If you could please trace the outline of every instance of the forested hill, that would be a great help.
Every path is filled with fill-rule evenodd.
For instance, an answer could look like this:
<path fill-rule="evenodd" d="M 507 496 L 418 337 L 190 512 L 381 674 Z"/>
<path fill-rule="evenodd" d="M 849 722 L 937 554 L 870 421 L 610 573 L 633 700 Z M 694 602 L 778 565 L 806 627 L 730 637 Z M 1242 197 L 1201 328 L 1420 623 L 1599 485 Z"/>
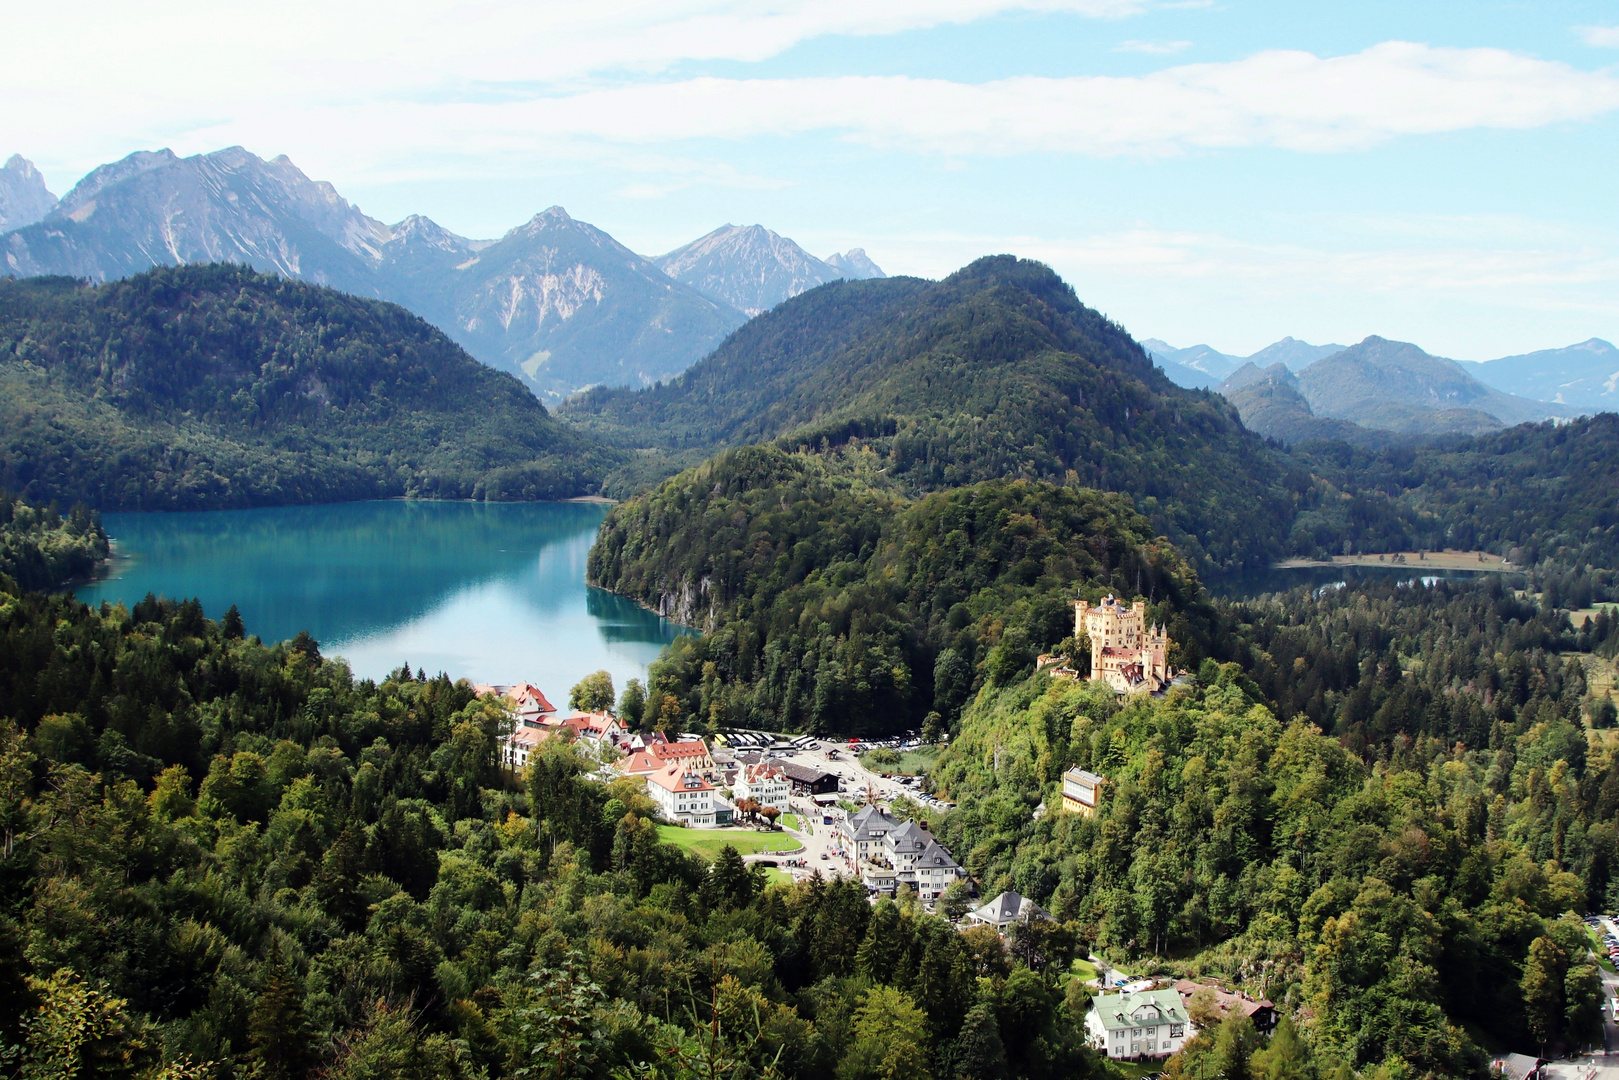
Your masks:
<path fill-rule="evenodd" d="M 675 728 L 709 725 L 880 734 L 922 725 L 941 732 L 981 685 L 1021 677 L 1042 650 L 1072 636 L 1074 587 L 1095 601 L 1108 592 L 1144 596 L 1180 645 L 1173 662 L 1194 664 L 1208 652 L 1214 624 L 1192 568 L 1121 496 L 1033 481 L 985 481 L 909 500 L 881 473 L 881 457 L 865 449 L 815 454 L 762 446 L 730 451 L 611 511 L 589 556 L 590 581 L 708 630 L 701 638 L 681 637 L 650 671 L 651 717 Z"/>
<path fill-rule="evenodd" d="M 80 505 L 65 518 L 52 509 L 33 505 L 0 491 L 0 573 L 23 589 L 47 589 L 56 587 L 71 579 L 86 577 L 110 554 L 110 543 L 97 514 Z"/>
<path fill-rule="evenodd" d="M 94 288 L 68 279 L 0 280 L 0 482 L 37 502 L 87 503 L 102 509 L 214 508 L 400 496 L 508 499 L 564 498 L 590 491 L 613 457 L 557 423 L 514 377 L 486 369 L 431 326 L 401 308 L 225 264 L 160 269 Z"/>
<path fill-rule="evenodd" d="M 802 294 L 741 328 L 712 355 L 669 384 L 640 392 L 597 390 L 566 406 L 566 418 L 623 445 L 677 451 L 777 440 L 785 447 L 822 448 L 859 440 L 883 457 L 886 473 L 911 491 L 939 490 L 995 478 L 1041 479 L 1127 493 L 1153 523 L 1207 570 L 1262 565 L 1285 550 L 1288 523 L 1309 493 L 1306 474 L 1289 471 L 1283 457 L 1243 427 L 1222 398 L 1173 386 L 1120 327 L 1083 305 L 1049 267 L 998 255 L 984 258 L 938 283 L 907 279 L 834 283 Z"/>

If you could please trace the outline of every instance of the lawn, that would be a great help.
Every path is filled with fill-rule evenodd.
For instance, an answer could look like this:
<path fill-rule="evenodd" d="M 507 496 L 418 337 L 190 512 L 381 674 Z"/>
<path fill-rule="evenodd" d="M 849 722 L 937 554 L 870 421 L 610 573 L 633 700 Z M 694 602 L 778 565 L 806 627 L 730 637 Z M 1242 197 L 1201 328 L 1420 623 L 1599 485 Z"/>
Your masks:
<path fill-rule="evenodd" d="M 712 860 L 727 843 L 744 855 L 763 852 L 776 852 L 793 850 L 801 846 L 797 840 L 783 833 L 763 833 L 748 829 L 692 829 L 669 825 L 658 825 L 658 832 L 661 841 L 673 844 L 695 853 L 707 860 Z"/>
<path fill-rule="evenodd" d="M 806 831 L 797 814 L 788 813 L 783 815 L 782 819 L 782 823 L 786 828 L 800 832 Z"/>
<path fill-rule="evenodd" d="M 1607 954 L 1607 947 L 1603 940 L 1600 930 L 1588 926 L 1587 931 L 1592 943 L 1592 950 L 1599 964 L 1603 970 L 1612 973 L 1616 970 L 1614 964 Z"/>
<path fill-rule="evenodd" d="M 1093 964 L 1084 959 L 1075 959 L 1072 968 L 1073 974 L 1083 982 L 1088 982 L 1097 978 L 1099 973 Z"/>
<path fill-rule="evenodd" d="M 884 749 L 869 752 L 860 758 L 861 764 L 870 771 L 898 775 L 923 775 L 933 767 L 943 749 L 942 745 L 929 745 L 902 752 Z"/>

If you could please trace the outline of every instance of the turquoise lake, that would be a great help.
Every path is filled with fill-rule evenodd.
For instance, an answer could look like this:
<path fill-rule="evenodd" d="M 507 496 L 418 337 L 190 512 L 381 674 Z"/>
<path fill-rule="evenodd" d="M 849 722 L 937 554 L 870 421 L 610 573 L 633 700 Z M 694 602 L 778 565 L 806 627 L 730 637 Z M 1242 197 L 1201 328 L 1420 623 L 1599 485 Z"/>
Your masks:
<path fill-rule="evenodd" d="M 379 501 L 315 506 L 181 513 L 114 513 L 103 516 L 116 553 L 107 577 L 74 590 L 84 603 L 136 603 L 148 592 L 172 598 L 196 597 L 215 620 L 235 603 L 250 633 L 274 642 L 308 629 L 327 656 L 344 656 L 357 676 L 379 678 L 403 664 L 481 682 L 533 682 L 560 706 L 579 677 L 601 668 L 610 671 L 618 688 L 630 677 L 639 677 L 681 628 L 617 596 L 585 585 L 586 556 L 607 508 L 600 504 Z"/>

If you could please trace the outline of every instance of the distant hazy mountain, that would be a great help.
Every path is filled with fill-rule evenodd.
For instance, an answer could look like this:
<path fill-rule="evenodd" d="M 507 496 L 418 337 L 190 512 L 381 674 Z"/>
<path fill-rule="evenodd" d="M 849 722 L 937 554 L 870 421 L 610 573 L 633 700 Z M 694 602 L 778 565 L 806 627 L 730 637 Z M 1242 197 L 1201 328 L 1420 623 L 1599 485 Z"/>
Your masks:
<path fill-rule="evenodd" d="M 1214 385 L 1228 376 L 1243 363 L 1244 358 L 1222 353 L 1205 344 L 1196 345 L 1186 348 L 1177 348 L 1157 339 L 1145 339 L 1140 343 L 1156 361 L 1168 362 L 1197 371 L 1212 378 L 1207 382 L 1201 382 L 1194 385 Z M 1166 367 L 1166 373 L 1175 381 L 1173 373 Z"/>
<path fill-rule="evenodd" d="M 1313 345 L 1288 336 L 1262 349 L 1246 358 L 1262 370 L 1276 363 L 1283 363 L 1289 371 L 1298 372 L 1316 361 L 1344 350 L 1345 346 L 1339 344 Z"/>
<path fill-rule="evenodd" d="M 45 217 L 56 204 L 56 198 L 48 189 L 43 177 L 31 162 L 18 155 L 13 155 L 0 170 L 0 232 L 31 224 Z"/>
<path fill-rule="evenodd" d="M 824 261 L 839 272 L 840 276 L 848 280 L 862 280 L 879 279 L 887 277 L 886 273 L 869 257 L 864 249 L 858 247 L 841 254 L 835 253 L 831 255 Z"/>
<path fill-rule="evenodd" d="M 692 242 L 651 261 L 669 276 L 694 288 L 706 296 L 752 316 L 772 308 L 780 302 L 816 286 L 849 276 L 807 252 L 793 241 L 759 225 L 737 226 L 728 224 Z"/>
<path fill-rule="evenodd" d="M 1288 336 L 1247 357 L 1239 357 L 1222 353 L 1205 344 L 1180 349 L 1158 339 L 1145 339 L 1142 344 L 1172 381 L 1186 388 L 1216 387 L 1245 364 L 1251 362 L 1258 371 L 1282 362 L 1289 370 L 1298 371 L 1317 360 L 1343 350 L 1344 346 L 1333 344 L 1316 346 Z"/>
<path fill-rule="evenodd" d="M 239 147 L 184 159 L 165 151 L 139 153 L 91 172 L 41 220 L 0 237 L 6 272 L 15 275 L 65 274 L 104 282 L 157 266 L 204 262 L 233 262 L 400 303 L 435 323 L 483 362 L 519 374 L 533 390 L 554 400 L 591 384 L 636 385 L 675 375 L 711 349 L 746 316 L 672 279 L 607 235 L 554 207 L 496 241 L 468 240 L 416 215 L 390 227 L 363 214 L 326 183 L 311 181 L 284 156 L 267 162 Z"/>
<path fill-rule="evenodd" d="M 1478 363 L 1463 362 L 1463 367 L 1486 384 L 1504 392 L 1569 406 L 1580 412 L 1619 411 L 1619 349 L 1605 340 L 1592 338 L 1585 342 L 1558 349 L 1550 349 Z"/>
<path fill-rule="evenodd" d="M 1350 421 L 1316 416 L 1299 389 L 1299 380 L 1281 360 L 1263 369 L 1250 360 L 1234 372 L 1217 388 L 1238 410 L 1244 425 L 1252 431 L 1291 445 L 1317 440 L 1337 440 L 1363 446 L 1384 446 L 1395 438 L 1389 433 L 1370 429 Z"/>
<path fill-rule="evenodd" d="M 1310 365 L 1297 376 L 1298 389 L 1316 416 L 1350 420 L 1367 427 L 1408 434 L 1477 434 L 1520 423 L 1570 415 L 1567 408 L 1505 394 L 1480 382 L 1454 361 L 1429 355 L 1415 345 L 1373 337 Z"/>

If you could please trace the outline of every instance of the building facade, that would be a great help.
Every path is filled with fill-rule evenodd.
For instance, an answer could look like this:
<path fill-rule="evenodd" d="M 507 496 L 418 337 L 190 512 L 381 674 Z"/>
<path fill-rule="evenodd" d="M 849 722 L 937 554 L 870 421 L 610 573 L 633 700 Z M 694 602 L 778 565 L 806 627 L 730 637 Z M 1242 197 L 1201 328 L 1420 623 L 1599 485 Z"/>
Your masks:
<path fill-rule="evenodd" d="M 1120 694 L 1141 690 L 1156 692 L 1162 690 L 1171 679 L 1166 657 L 1170 643 L 1162 626 L 1148 627 L 1145 622 L 1146 604 L 1140 600 L 1127 607 L 1110 595 L 1093 607 L 1083 600 L 1075 601 L 1075 636 L 1088 635 L 1091 654 L 1091 680 L 1105 682 Z"/>
<path fill-rule="evenodd" d="M 645 775 L 647 793 L 657 805 L 661 816 L 668 822 L 694 827 L 711 827 L 715 825 L 715 788 L 697 772 L 686 770 L 676 763 Z"/>
<path fill-rule="evenodd" d="M 738 799 L 749 799 L 763 807 L 771 807 L 784 812 L 789 808 L 791 785 L 782 769 L 778 766 L 766 763 L 741 765 L 733 787 L 733 795 Z"/>
<path fill-rule="evenodd" d="M 1132 993 L 1105 994 L 1093 999 L 1086 1023 L 1088 1040 L 1093 1047 L 1112 1059 L 1164 1058 L 1178 1052 L 1193 1030 L 1180 995 L 1175 990 L 1151 990 Z"/>
<path fill-rule="evenodd" d="M 1093 773 L 1074 767 L 1064 773 L 1062 779 L 1062 808 L 1064 812 L 1077 813 L 1088 815 L 1093 814 L 1099 802 L 1101 786 L 1105 783 L 1105 778 Z"/>

